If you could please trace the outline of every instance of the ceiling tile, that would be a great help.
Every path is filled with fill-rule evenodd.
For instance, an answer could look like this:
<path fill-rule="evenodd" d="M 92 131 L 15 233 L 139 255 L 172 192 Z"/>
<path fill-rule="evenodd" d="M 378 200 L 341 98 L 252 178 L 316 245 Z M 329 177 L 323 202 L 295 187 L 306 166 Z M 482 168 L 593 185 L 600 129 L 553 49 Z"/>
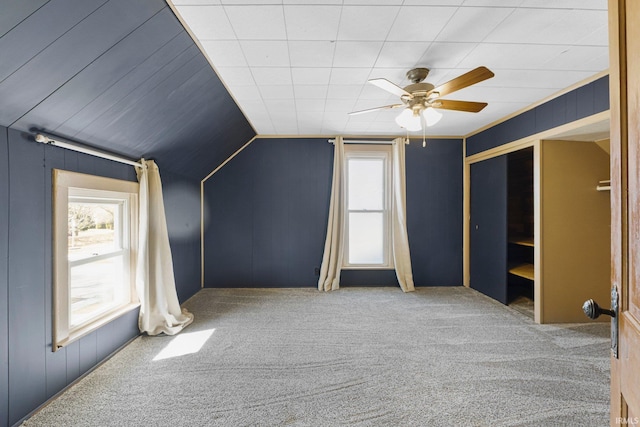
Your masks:
<path fill-rule="evenodd" d="M 256 85 L 251 72 L 247 67 L 218 67 L 216 70 L 219 76 L 224 82 L 227 85 L 237 86 L 248 85 Z"/>
<path fill-rule="evenodd" d="M 281 99 L 273 99 L 271 100 L 264 100 L 264 103 L 272 118 L 277 115 L 284 114 L 286 115 L 295 114 L 296 108 L 295 101 L 292 99 L 283 100 Z"/>
<path fill-rule="evenodd" d="M 269 5 L 276 4 L 280 4 L 283 2 L 280 0 L 220 0 L 223 5 L 249 5 L 247 6 L 256 5 L 262 5 L 266 4 Z"/>
<path fill-rule="evenodd" d="M 389 5 L 393 6 L 396 5 L 401 5 L 403 2 L 403 0 L 344 0 L 344 5 L 375 5 L 379 6 L 384 5 Z"/>
<path fill-rule="evenodd" d="M 259 6 L 251 5 L 253 6 L 225 6 L 225 10 L 238 39 L 243 40 L 286 40 L 286 33 L 282 6 L 271 5 Z"/>
<path fill-rule="evenodd" d="M 288 5 L 314 5 L 318 4 L 323 5 L 342 5 L 343 0 L 283 0 L 283 4 Z"/>
<path fill-rule="evenodd" d="M 331 112 L 338 113 L 344 115 L 353 110 L 354 102 L 350 100 L 338 99 L 327 99 L 325 106 L 325 112 Z"/>
<path fill-rule="evenodd" d="M 298 68 L 292 68 L 291 70 L 293 82 L 296 85 L 328 85 L 332 71 L 331 68 L 302 67 Z"/>
<path fill-rule="evenodd" d="M 253 78 L 258 86 L 265 85 L 292 85 L 291 70 L 287 67 L 251 67 L 251 73 Z"/>
<path fill-rule="evenodd" d="M 326 97 L 328 89 L 328 85 L 312 85 L 294 85 L 294 91 L 296 98 L 301 98 L 320 99 L 324 100 Z"/>
<path fill-rule="evenodd" d="M 447 24 L 437 36 L 436 40 L 440 41 L 455 42 L 480 42 L 508 16 L 516 9 L 510 8 L 502 8 L 494 7 L 488 8 L 468 7 L 464 7 L 458 9 Z"/>
<path fill-rule="evenodd" d="M 393 22 L 394 17 L 398 14 L 399 7 L 391 6 L 343 6 L 342 11 L 338 36 L 338 40 L 378 41 L 385 40 Z"/>
<path fill-rule="evenodd" d="M 331 85 L 328 90 L 327 97 L 334 99 L 357 99 L 359 95 L 362 90 L 363 84 L 359 84 L 357 85 Z"/>
<path fill-rule="evenodd" d="M 335 85 L 350 84 L 362 84 L 367 81 L 368 78 L 371 71 L 371 69 L 367 68 L 332 68 L 330 78 L 330 83 Z"/>
<path fill-rule="evenodd" d="M 486 37 L 485 42 L 508 43 L 562 44 L 573 44 L 591 34 L 593 28 L 606 28 L 608 16 L 606 11 L 587 10 L 545 9 L 518 9 L 509 16 Z"/>
<path fill-rule="evenodd" d="M 522 0 L 520 7 L 550 8 L 584 9 L 596 9 L 606 11 L 607 9 L 607 0 L 564 0 L 560 1 L 556 0 Z"/>
<path fill-rule="evenodd" d="M 459 68 L 473 69 L 480 65 L 483 65 L 494 71 L 501 69 L 524 69 L 533 70 L 546 68 L 545 63 L 555 57 L 568 48 L 566 45 L 547 45 L 525 44 L 502 44 L 484 43 L 479 45 L 463 60 L 458 65 Z"/>
<path fill-rule="evenodd" d="M 405 68 L 407 70 L 414 68 L 416 65 L 420 64 L 420 60 L 428 49 L 430 43 L 420 42 L 385 42 L 376 61 L 375 66 L 380 68 L 395 67 Z"/>
<path fill-rule="evenodd" d="M 609 58 L 609 52 L 608 47 L 603 47 L 595 46 L 591 47 L 581 46 L 573 46 L 564 50 L 554 57 L 544 63 L 544 68 L 555 70 L 579 70 L 597 72 L 608 68 Z"/>
<path fill-rule="evenodd" d="M 336 43 L 333 65 L 335 67 L 373 67 L 377 59 L 383 44 L 382 42 L 362 42 L 340 41 Z"/>
<path fill-rule="evenodd" d="M 295 98 L 294 97 L 293 85 L 262 85 L 258 87 L 264 101 L 270 100 L 291 99 Z"/>
<path fill-rule="evenodd" d="M 454 68 L 473 51 L 477 44 L 473 43 L 461 43 L 439 42 L 433 42 L 422 56 L 417 63 L 421 66 L 428 68 Z"/>
<path fill-rule="evenodd" d="M 463 5 L 464 6 L 496 7 L 516 7 L 520 5 L 523 0 L 464 0 Z"/>
<path fill-rule="evenodd" d="M 584 80 L 593 75 L 593 71 L 555 70 L 498 70 L 494 78 L 486 81 L 484 85 L 488 87 L 509 87 L 532 88 L 550 88 L 561 89 L 570 86 L 576 82 Z"/>
<path fill-rule="evenodd" d="M 178 5 L 212 5 L 221 4 L 220 0 L 174 0 L 169 2 L 177 6 Z"/>
<path fill-rule="evenodd" d="M 228 86 L 233 96 L 237 101 L 252 100 L 256 99 L 259 95 L 258 87 L 254 85 L 243 85 L 239 86 Z"/>
<path fill-rule="evenodd" d="M 325 102 L 324 98 L 320 99 L 304 98 L 296 97 L 296 107 L 298 112 L 321 113 L 324 111 L 325 106 Z"/>
<path fill-rule="evenodd" d="M 294 67 L 331 67 L 333 62 L 335 47 L 336 43 L 327 41 L 288 41 L 291 66 Z"/>
<path fill-rule="evenodd" d="M 285 66 L 289 66 L 289 55 L 287 43 L 286 41 L 255 41 L 241 41 L 240 45 L 250 67 L 271 66 L 280 67 Z"/>
<path fill-rule="evenodd" d="M 225 13 L 222 6 L 180 6 L 176 8 L 184 19 L 196 37 L 200 40 L 230 40 L 235 39 L 235 35 L 226 14 Z"/>
<path fill-rule="evenodd" d="M 217 67 L 246 67 L 247 63 L 241 48 L 239 42 L 235 40 L 227 41 L 214 41 L 206 40 L 201 42 L 203 48 L 212 62 Z"/>
<path fill-rule="evenodd" d="M 337 36 L 341 12 L 341 7 L 337 6 L 306 6 L 285 6 L 284 11 L 286 22 L 286 27 L 287 35 L 289 40 L 335 40 Z"/>
<path fill-rule="evenodd" d="M 436 7 L 414 6 L 406 6 L 401 9 L 396 18 L 387 40 L 392 41 L 434 41 L 445 25 L 457 10 L 455 7 Z"/>

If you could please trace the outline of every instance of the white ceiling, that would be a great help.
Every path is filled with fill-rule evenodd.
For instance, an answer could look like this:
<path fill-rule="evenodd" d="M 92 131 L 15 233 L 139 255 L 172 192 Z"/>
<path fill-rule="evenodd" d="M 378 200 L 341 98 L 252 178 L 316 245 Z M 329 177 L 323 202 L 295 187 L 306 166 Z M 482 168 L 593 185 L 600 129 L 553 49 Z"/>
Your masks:
<path fill-rule="evenodd" d="M 217 72 L 259 135 L 401 135 L 405 133 L 393 120 L 400 110 L 386 110 L 351 117 L 348 112 L 397 103 L 398 98 L 367 82 L 371 78 L 385 78 L 401 86 L 409 84 L 404 73 L 413 67 L 426 67 L 432 70 L 425 81 L 437 86 L 481 65 L 493 70 L 495 77 L 442 98 L 490 103 L 481 113 L 445 111 L 441 121 L 426 131 L 431 136 L 462 136 L 608 69 L 607 0 L 201 0 L 173 0 L 174 8 L 199 41 Z"/>

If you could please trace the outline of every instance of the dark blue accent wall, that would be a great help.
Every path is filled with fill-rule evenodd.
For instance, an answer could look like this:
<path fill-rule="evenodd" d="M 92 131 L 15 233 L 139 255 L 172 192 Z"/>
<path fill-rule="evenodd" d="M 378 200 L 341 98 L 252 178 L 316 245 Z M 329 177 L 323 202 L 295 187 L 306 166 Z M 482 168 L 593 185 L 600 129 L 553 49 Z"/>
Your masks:
<path fill-rule="evenodd" d="M 467 157 L 492 148 L 577 120 L 605 111 L 609 109 L 609 76 L 604 76 L 586 85 L 582 86 L 499 124 L 467 138 Z"/>
<path fill-rule="evenodd" d="M 163 170 L 200 180 L 211 170 L 211 165 L 221 163 L 256 134 L 214 71 L 164 0 L 52 0 L 3 3 L 0 19 L 0 100 L 0 125 L 23 131 L 41 130 L 133 158 L 153 158 L 163 165 Z"/>
<path fill-rule="evenodd" d="M 463 160 L 462 141 L 458 139 L 427 140 L 427 146 L 423 148 L 422 141 L 414 140 L 406 148 L 407 226 L 411 253 L 414 282 L 417 286 L 458 286 L 463 284 L 463 220 L 462 216 L 463 196 Z"/>
<path fill-rule="evenodd" d="M 201 228 L 200 209 L 200 181 L 163 171 L 162 166 L 159 164 L 162 182 L 164 205 L 172 254 L 177 293 L 179 300 L 183 302 L 200 290 L 200 268 L 201 264 L 200 251 L 200 232 Z"/>
<path fill-rule="evenodd" d="M 0 300 L 5 320 L 0 327 L 0 360 L 5 359 L 0 376 L 1 417 L 0 426 L 13 425 L 63 388 L 139 333 L 137 327 L 137 310 L 129 313 L 56 352 L 52 351 L 52 169 L 57 168 L 120 179 L 135 180 L 135 173 L 132 167 L 50 146 L 45 146 L 29 140 L 29 136 L 13 129 L 0 128 L 6 140 L 0 137 L 0 173 L 3 177 L 0 192 L 2 211 L 0 215 L 0 275 Z M 8 365 L 8 378 L 5 371 Z"/>
<path fill-rule="evenodd" d="M 209 179 L 204 185 L 205 215 L 205 287 L 316 287 L 318 279 L 313 270 L 321 265 L 327 223 L 333 161 L 333 146 L 324 139 L 257 139 Z M 430 140 L 426 148 L 421 148 L 421 142 L 414 141 L 407 148 L 407 217 L 415 283 L 419 286 L 462 285 L 462 140 Z M 397 285 L 394 271 L 344 271 L 342 285 Z"/>
<path fill-rule="evenodd" d="M 52 169 L 61 169 L 119 179 L 136 181 L 134 167 L 67 150 L 35 143 L 30 135 L 0 126 L 0 317 L 0 427 L 13 425 L 66 386 L 91 369 L 120 347 L 138 334 L 138 310 L 134 310 L 62 349 L 52 353 L 52 258 Z M 180 300 L 184 301 L 200 289 L 200 216 L 199 181 L 162 171 L 167 220 L 173 256 L 176 284 Z"/>
<path fill-rule="evenodd" d="M 0 126 L 0 426 L 4 427 L 8 425 L 8 378 L 9 374 L 8 355 L 8 311 L 9 307 L 8 294 L 8 258 L 9 208 L 9 169 L 7 137 L 7 128 Z"/>
<path fill-rule="evenodd" d="M 287 287 L 316 286 L 317 280 L 314 269 L 320 266 L 325 235 L 330 193 L 333 146 L 324 139 L 259 139 L 253 142 L 205 183 L 205 287 Z"/>

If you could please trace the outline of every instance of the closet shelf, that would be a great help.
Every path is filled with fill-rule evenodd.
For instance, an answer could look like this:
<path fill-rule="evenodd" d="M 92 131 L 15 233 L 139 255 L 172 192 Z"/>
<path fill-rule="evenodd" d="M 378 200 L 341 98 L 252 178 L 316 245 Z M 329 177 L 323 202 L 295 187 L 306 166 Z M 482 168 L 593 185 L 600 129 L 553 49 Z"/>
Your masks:
<path fill-rule="evenodd" d="M 525 278 L 530 280 L 534 280 L 534 264 L 522 264 L 509 269 L 509 273 L 517 276 Z"/>
<path fill-rule="evenodd" d="M 533 237 L 517 237 L 519 238 L 514 238 L 509 240 L 510 243 L 523 246 L 534 247 L 534 241 Z"/>

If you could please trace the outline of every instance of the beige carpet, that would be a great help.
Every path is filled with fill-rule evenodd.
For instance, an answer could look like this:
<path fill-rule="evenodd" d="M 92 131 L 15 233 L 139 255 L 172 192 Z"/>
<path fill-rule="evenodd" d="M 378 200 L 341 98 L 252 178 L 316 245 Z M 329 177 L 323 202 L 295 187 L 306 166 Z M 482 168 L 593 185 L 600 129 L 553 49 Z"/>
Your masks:
<path fill-rule="evenodd" d="M 397 288 L 346 288 L 325 294 L 311 289 L 205 289 L 185 304 L 195 315 L 195 322 L 177 337 L 140 337 L 25 423 L 26 426 L 514 426 L 608 426 L 609 400 L 609 375 L 608 324 L 537 325 L 525 315 L 464 287 L 448 288 L 420 288 L 414 293 L 404 294 Z M 190 347 L 193 343 L 203 345 L 199 350 Z M 179 354 L 167 353 L 174 346 Z"/>

